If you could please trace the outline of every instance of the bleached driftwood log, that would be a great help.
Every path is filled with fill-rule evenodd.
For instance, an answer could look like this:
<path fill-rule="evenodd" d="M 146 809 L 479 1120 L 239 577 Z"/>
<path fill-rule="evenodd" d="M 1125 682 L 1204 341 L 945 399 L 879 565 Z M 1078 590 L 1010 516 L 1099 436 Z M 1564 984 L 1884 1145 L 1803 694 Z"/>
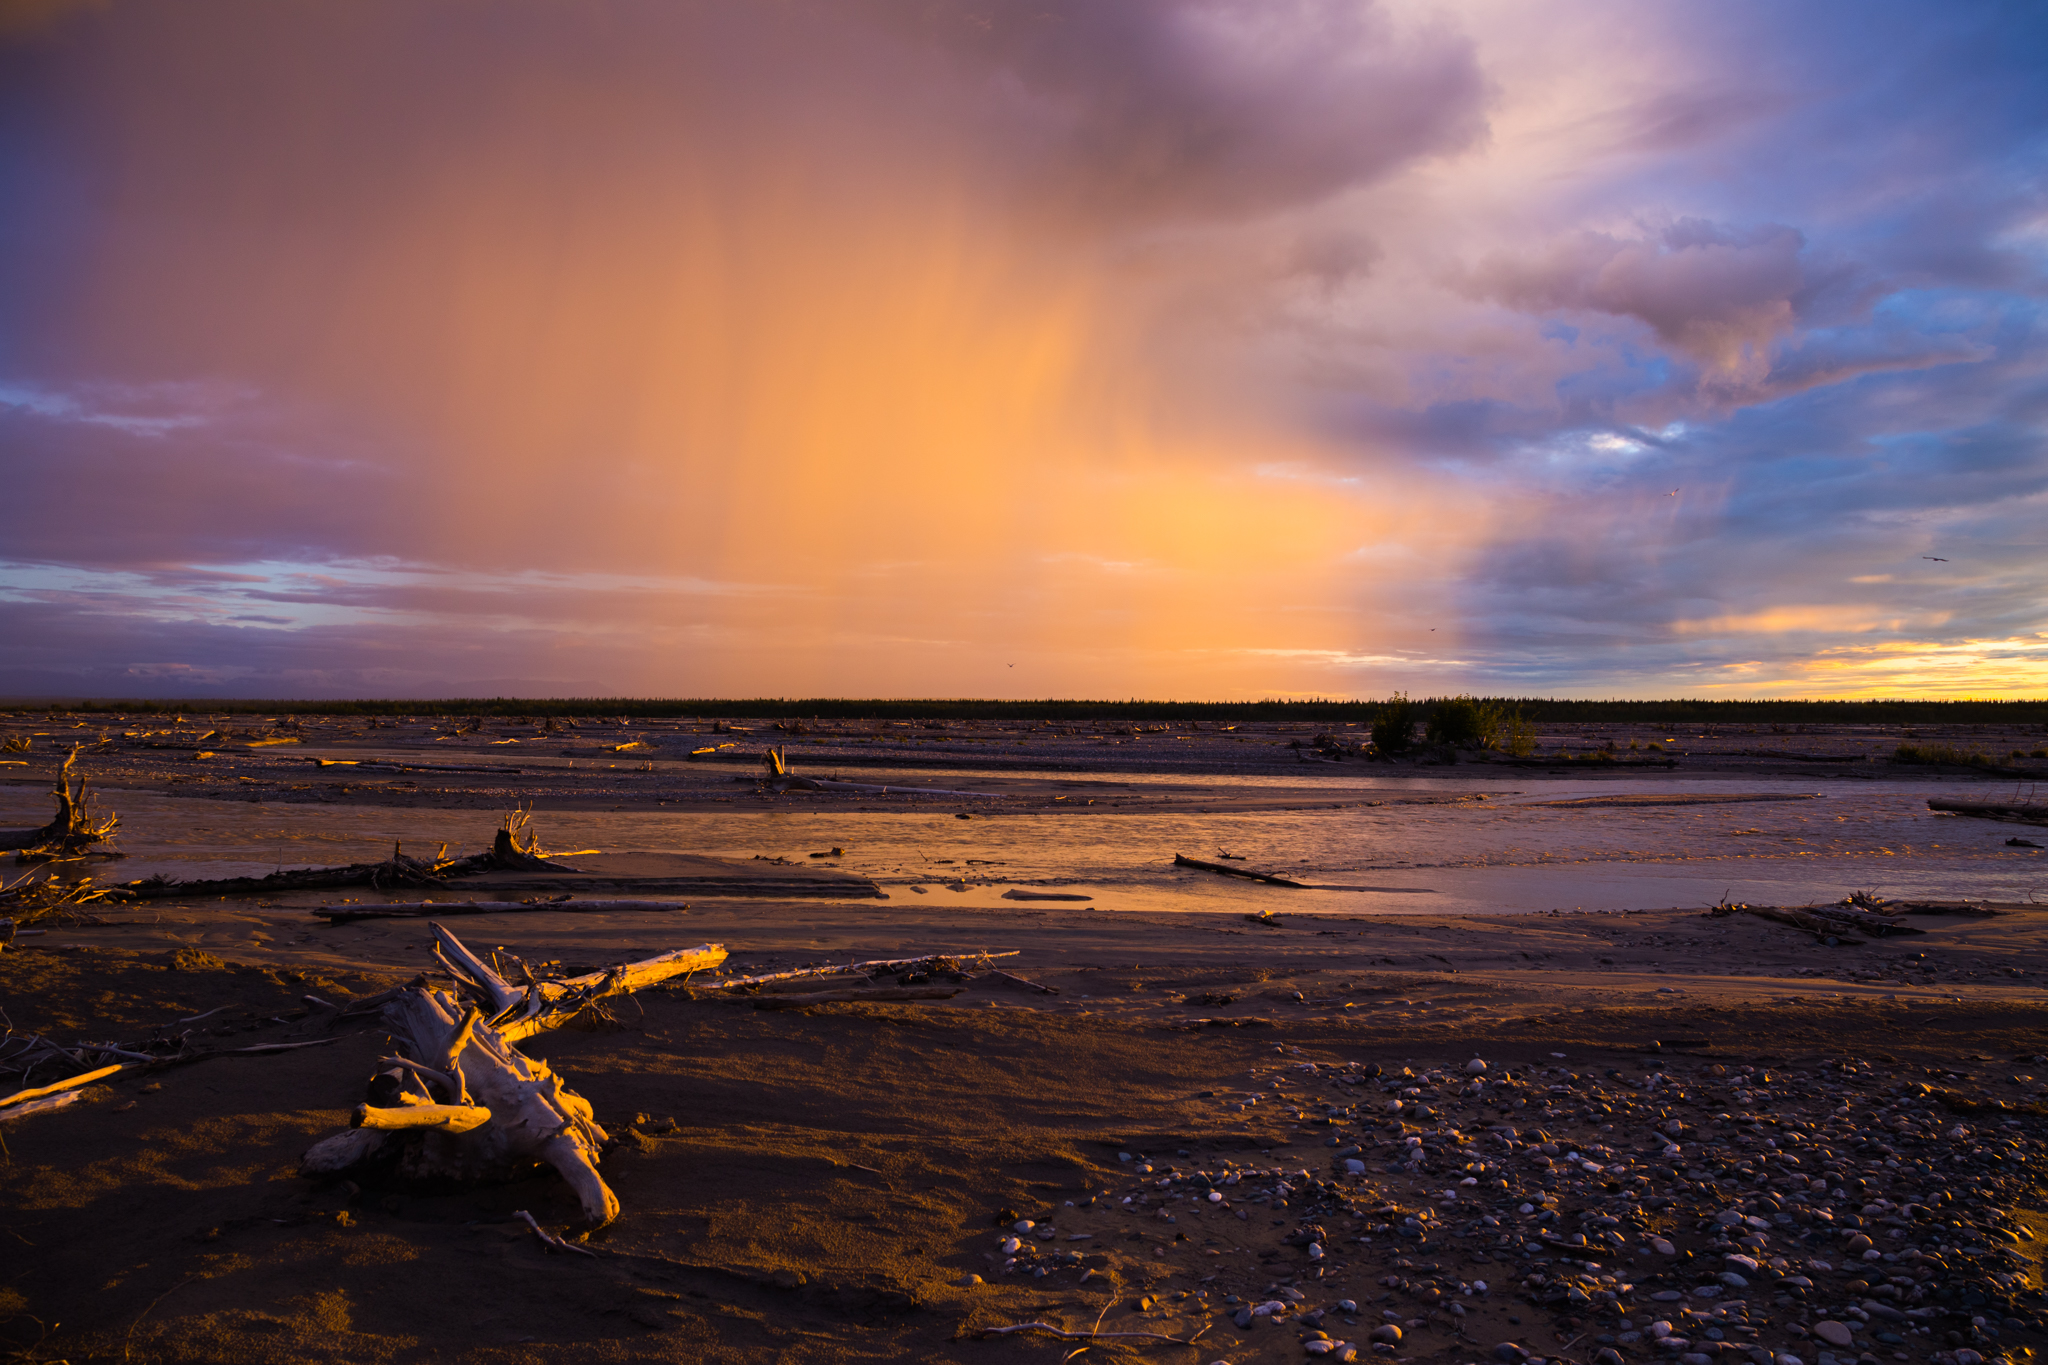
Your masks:
<path fill-rule="evenodd" d="M 354 1109 L 351 1129 L 323 1140 L 306 1153 L 301 1166 L 308 1175 L 333 1176 L 390 1160 L 401 1177 L 483 1183 L 520 1178 L 539 1165 L 552 1166 L 572 1186 L 582 1207 L 581 1230 L 600 1228 L 616 1217 L 620 1206 L 596 1168 L 608 1138 L 588 1101 L 567 1088 L 546 1063 L 517 1052 L 515 1043 L 568 1021 L 597 1000 L 718 964 L 727 956 L 722 946 L 707 944 L 565 980 L 531 980 L 522 988 L 512 986 L 443 927 L 435 923 L 436 951 L 464 994 L 421 987 L 399 991 L 384 1007 L 385 1023 L 400 1045 L 401 1055 L 383 1058 L 367 1102 Z"/>
<path fill-rule="evenodd" d="M 682 949 L 572 978 L 532 980 L 523 988 L 513 986 L 467 948 L 443 926 L 431 924 L 436 938 L 435 953 L 444 966 L 485 1008 L 492 1026 L 514 1043 L 560 1025 L 607 996 L 632 993 L 663 981 L 720 965 L 727 955 L 721 944 Z"/>

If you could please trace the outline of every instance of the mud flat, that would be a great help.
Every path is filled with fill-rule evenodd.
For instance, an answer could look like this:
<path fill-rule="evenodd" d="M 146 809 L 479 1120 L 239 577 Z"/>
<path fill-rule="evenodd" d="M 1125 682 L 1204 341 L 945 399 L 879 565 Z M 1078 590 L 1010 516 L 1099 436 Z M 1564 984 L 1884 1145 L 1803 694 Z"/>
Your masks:
<path fill-rule="evenodd" d="M 2037 1248 L 2048 1089 L 2048 914 L 2007 893 L 2003 914 L 1903 916 L 1916 935 L 1865 939 L 1689 908 L 1509 915 L 1428 912 L 1441 879 L 1549 877 L 1555 851 L 1583 866 L 1811 864 L 1843 891 L 1908 863 L 1951 899 L 2027 879 L 2040 850 L 2008 845 L 2013 826 L 1932 816 L 1918 787 L 1862 783 L 1840 735 L 1798 736 L 1829 763 L 1721 754 L 1719 769 L 1617 743 L 1609 759 L 1540 766 L 1304 764 L 1294 733 L 1160 730 L 779 732 L 799 772 L 866 769 L 863 784 L 988 785 L 976 798 L 768 791 L 744 727 L 362 725 L 221 728 L 165 717 L 92 737 L 85 763 L 139 851 L 103 878 L 221 864 L 236 874 L 390 854 L 489 835 L 473 811 L 532 806 L 577 873 L 495 872 L 449 885 L 161 897 L 22 935 L 0 957 L 0 1095 L 121 1062 L 64 1107 L 0 1118 L 0 1341 L 34 1360 L 145 1361 L 1065 1360 L 1079 1345 L 1102 1357 L 1236 1362 L 1324 1357 L 1476 1362 L 2014 1365 L 2045 1346 Z M 868 984 L 950 997 L 814 1003 L 816 979 L 739 993 L 706 978 L 613 1001 L 611 1014 L 525 1043 L 586 1097 L 612 1140 L 602 1171 L 625 1211 L 578 1252 L 548 1247 L 518 1215 L 561 1230 L 576 1201 L 552 1174 L 484 1187 L 305 1179 L 297 1164 L 312 1142 L 346 1125 L 389 1042 L 361 1001 L 439 972 L 423 919 L 327 920 L 322 905 L 547 898 L 671 897 L 663 914 L 531 907 L 452 920 L 478 953 L 568 976 L 702 942 L 726 945 L 725 977 L 943 954 L 946 964 Z M 8 810 L 31 816 L 69 734 L 28 733 Z M 1192 854 L 1349 887 L 1295 890 L 1172 866 L 1173 836 Z M 618 833 L 673 812 L 676 854 Z"/>
<path fill-rule="evenodd" d="M 530 719 L 94 715 L 84 717 L 0 716 L 0 743 L 18 744 L 0 772 L 44 784 L 70 746 L 84 744 L 99 785 L 226 800 L 499 809 L 519 798 L 540 810 L 746 806 L 766 802 L 895 808 L 941 800 L 899 792 L 859 796 L 757 792 L 753 776 L 772 747 L 804 775 L 853 777 L 869 785 L 958 785 L 909 769 L 977 773 L 976 785 L 1017 809 L 1059 805 L 1102 813 L 1174 802 L 1214 808 L 1266 809 L 1359 799 L 1343 787 L 1358 778 L 1466 774 L 1494 781 L 1551 779 L 1781 778 L 1844 782 L 1908 775 L 1950 778 L 1972 787 L 2048 776 L 2048 750 L 2039 726 L 1924 725 L 1700 726 L 1537 726 L 1527 755 L 1419 748 L 1391 761 L 1358 758 L 1367 731 L 1357 724 L 1155 722 L 893 721 Z M 1242 790 L 1217 778 L 1291 779 L 1283 790 Z M 1123 786 L 1120 776 L 1180 780 Z"/>
<path fill-rule="evenodd" d="M 626 1212 L 583 1256 L 548 1251 L 513 1213 L 561 1227 L 574 1201 L 552 1176 L 476 1190 L 315 1184 L 294 1174 L 307 1145 L 345 1122 L 384 1040 L 308 997 L 342 1007 L 429 967 L 426 926 L 403 920 L 329 926 L 295 905 L 153 906 L 130 922 L 24 939 L 0 960 L 0 1004 L 17 1035 L 139 1046 L 183 1034 L 187 1052 L 335 1039 L 331 1044 L 123 1072 L 64 1110 L 7 1123 L 8 1343 L 70 1360 L 1057 1360 L 1080 1342 L 978 1332 L 1032 1322 L 1199 1338 L 1198 1347 L 1101 1341 L 1093 1350 L 1162 1359 L 1287 1360 L 1344 1352 L 1395 1326 L 1399 1358 L 1497 1361 L 1504 1342 L 1533 1357 L 1597 1363 L 1768 1352 L 1805 1361 L 2018 1359 L 2041 1346 L 2036 1197 L 2048 1076 L 2042 914 L 1916 919 L 1925 935 L 1832 948 L 1782 924 L 1686 911 L 1489 918 L 1143 915 L 1024 905 L 996 913 L 933 905 L 729 899 L 673 916 L 525 913 L 460 921 L 472 945 L 572 970 L 699 940 L 731 944 L 734 974 L 938 951 L 964 967 L 951 1000 L 776 1008 L 693 988 L 634 995 L 611 1032 L 555 1031 L 527 1045 L 577 1084 L 617 1142 L 603 1167 Z M 974 965 L 979 950 L 1017 950 L 1005 977 Z"/>

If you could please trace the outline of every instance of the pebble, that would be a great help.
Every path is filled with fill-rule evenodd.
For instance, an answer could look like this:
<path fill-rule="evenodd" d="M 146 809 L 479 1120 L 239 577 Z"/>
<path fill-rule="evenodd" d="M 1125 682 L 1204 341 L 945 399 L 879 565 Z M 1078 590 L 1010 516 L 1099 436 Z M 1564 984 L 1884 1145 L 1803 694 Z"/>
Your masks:
<path fill-rule="evenodd" d="M 1847 1347 L 1852 1344 L 1853 1336 L 1850 1328 L 1841 1322 L 1830 1320 L 1822 1320 L 1814 1324 L 1810 1330 L 1814 1336 L 1836 1347 Z"/>
<path fill-rule="evenodd" d="M 1374 1352 L 1437 1355 L 1453 1322 L 1476 1336 L 1486 1315 L 1467 1315 L 1490 1294 L 1538 1341 L 1578 1342 L 1571 1359 L 1603 1365 L 1855 1365 L 2006 1365 L 2037 1351 L 2047 1297 L 2027 1287 L 2026 1237 L 2010 1216 L 2039 1183 L 2048 1130 L 2030 1108 L 2048 1089 L 2012 1072 L 2032 1059 L 1951 1059 L 1946 1069 L 1838 1057 L 1785 1069 L 1664 1055 L 1646 1066 L 1615 1053 L 1614 1062 L 1458 1063 L 1439 1069 L 1317 1062 L 1292 1049 L 1230 1082 L 1299 1117 L 1296 1151 L 1187 1157 L 1177 1166 L 1133 1156 L 1124 1168 L 1131 1215 L 1178 1214 L 1191 1239 L 1224 1187 L 1239 1239 L 1272 1218 L 1283 1261 L 1213 1285 L 1218 1308 L 1230 1286 L 1246 1297 L 1230 1310 L 1247 1330 L 1262 1316 L 1290 1326 L 1322 1326 L 1318 1303 L 1355 1315 L 1361 1304 L 1281 1293 L 1281 1284 L 1370 1292 Z M 1521 1344 L 1503 1341 L 1493 1354 L 1500 1365 L 1540 1365 Z M 1041 1249 L 1027 1246 L 1008 1276 L 1048 1264 Z"/>

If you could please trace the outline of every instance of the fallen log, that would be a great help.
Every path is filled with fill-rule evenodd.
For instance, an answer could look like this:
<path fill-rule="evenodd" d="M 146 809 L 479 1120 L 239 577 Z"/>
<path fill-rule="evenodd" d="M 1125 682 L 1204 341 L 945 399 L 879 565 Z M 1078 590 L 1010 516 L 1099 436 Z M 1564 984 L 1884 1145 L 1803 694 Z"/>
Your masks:
<path fill-rule="evenodd" d="M 480 773 L 522 775 L 523 768 L 498 765 L 466 765 L 420 764 L 355 760 L 334 760 L 315 757 L 312 762 L 321 768 L 346 766 L 368 771 L 432 772 L 455 773 Z"/>
<path fill-rule="evenodd" d="M 532 980 L 523 989 L 514 987 L 438 923 L 433 925 L 436 955 L 455 978 L 460 993 L 418 986 L 398 991 L 384 1006 L 384 1020 L 402 1052 L 383 1061 L 365 1103 L 353 1110 L 351 1128 L 316 1143 L 301 1161 L 307 1175 L 332 1177 L 387 1163 L 407 1179 L 451 1179 L 461 1183 L 515 1179 L 544 1164 L 555 1169 L 577 1194 L 583 1230 L 604 1226 L 618 1215 L 620 1205 L 596 1169 L 608 1136 L 595 1120 L 593 1109 L 542 1062 L 518 1053 L 515 1043 L 573 1018 L 598 1000 L 724 961 L 724 948 L 708 944 L 567 979 Z"/>
<path fill-rule="evenodd" d="M 1948 798 L 1928 798 L 1927 805 L 1931 810 L 1971 817 L 2030 824 L 2048 825 L 2048 804 L 2015 801 L 2001 802 L 1965 801 Z"/>
<path fill-rule="evenodd" d="M 1080 902 L 1089 902 L 1094 899 L 1092 895 L 1073 893 L 1041 892 L 1013 888 L 1002 893 L 1002 898 L 1023 901 Z"/>
<path fill-rule="evenodd" d="M 437 957 L 466 993 L 491 1008 L 487 1019 L 511 1044 L 560 1025 L 607 996 L 634 992 L 665 980 L 716 967 L 728 956 L 721 945 L 705 944 L 571 978 L 533 980 L 523 989 L 514 987 L 439 924 L 432 924 Z"/>
<path fill-rule="evenodd" d="M 1305 884 L 1275 875 L 1254 872 L 1223 864 L 1190 858 L 1176 852 L 1174 860 L 1175 865 L 1297 889 L 1310 889 Z"/>
<path fill-rule="evenodd" d="M 326 917 L 331 925 L 369 919 L 413 918 L 549 911 L 579 913 L 616 912 L 688 912 L 690 905 L 681 902 L 625 899 L 576 901 L 567 896 L 538 901 L 433 902 L 429 901 L 375 905 L 327 905 L 314 908 L 308 913 Z"/>
<path fill-rule="evenodd" d="M 506 816 L 489 850 L 459 858 L 415 858 L 403 855 L 401 847 L 395 844 L 391 857 L 381 862 L 283 871 L 264 876 L 185 881 L 175 881 L 159 876 L 125 884 L 117 889 L 131 898 L 152 899 L 260 894 L 366 885 L 378 890 L 388 887 L 445 887 L 453 879 L 495 871 L 529 870 L 576 871 L 550 859 L 556 855 L 547 854 L 528 830 L 529 813 L 517 810 Z"/>
<path fill-rule="evenodd" d="M 51 1085 L 23 1090 L 0 1099 L 0 1109 L 77 1089 L 97 1080 L 116 1074 L 124 1069 L 124 1065 L 116 1064 L 94 1070 Z"/>

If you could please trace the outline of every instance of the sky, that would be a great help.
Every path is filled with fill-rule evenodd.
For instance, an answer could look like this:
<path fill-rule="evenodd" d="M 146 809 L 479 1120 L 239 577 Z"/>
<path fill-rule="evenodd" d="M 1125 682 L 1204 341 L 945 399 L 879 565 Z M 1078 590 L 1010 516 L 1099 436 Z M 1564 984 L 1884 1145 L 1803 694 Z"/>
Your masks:
<path fill-rule="evenodd" d="M 2048 10 L 2032 4 L 1329 0 L 0 0 L 0 697 L 719 696 L 1246 698 L 1420 696 L 2048 696 L 2048 336 Z"/>

